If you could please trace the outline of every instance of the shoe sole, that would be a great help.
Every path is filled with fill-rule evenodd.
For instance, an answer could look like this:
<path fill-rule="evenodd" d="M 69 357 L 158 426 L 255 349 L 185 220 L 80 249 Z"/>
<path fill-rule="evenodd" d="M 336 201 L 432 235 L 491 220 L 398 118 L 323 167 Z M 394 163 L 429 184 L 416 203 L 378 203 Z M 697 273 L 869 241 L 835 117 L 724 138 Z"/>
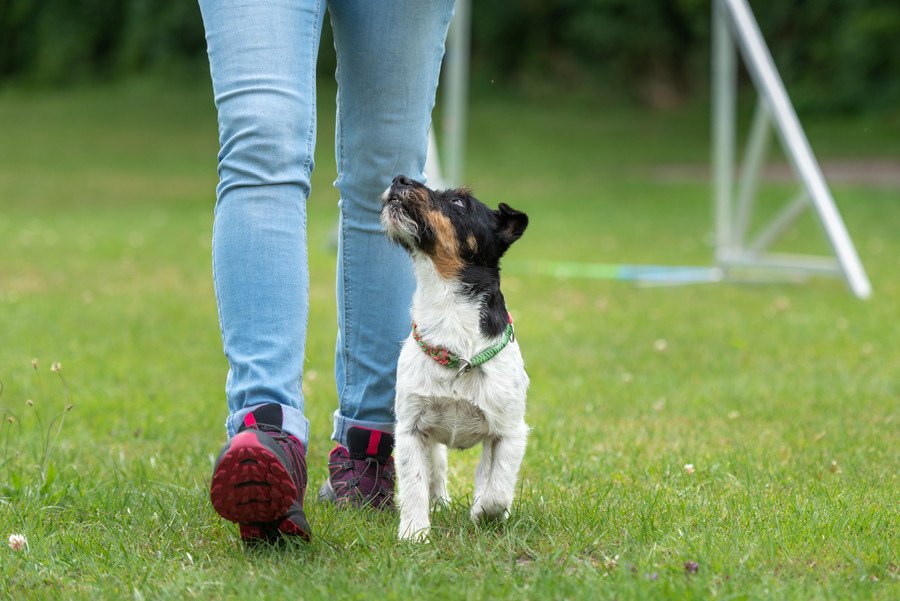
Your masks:
<path fill-rule="evenodd" d="M 260 441 L 256 433 L 252 431 L 244 431 L 233 437 L 228 448 L 219 460 L 212 478 L 210 489 L 210 498 L 214 508 L 224 519 L 241 524 L 258 524 L 275 522 L 284 516 L 298 496 L 298 490 L 289 472 L 280 459 Z"/>
<path fill-rule="evenodd" d="M 298 537 L 308 542 L 312 539 L 310 527 L 303 513 L 290 517 L 286 517 L 279 522 L 275 522 L 271 524 L 251 524 L 243 523 L 239 524 L 240 537 L 245 544 L 251 545 L 271 543 L 277 543 L 288 537 Z"/>

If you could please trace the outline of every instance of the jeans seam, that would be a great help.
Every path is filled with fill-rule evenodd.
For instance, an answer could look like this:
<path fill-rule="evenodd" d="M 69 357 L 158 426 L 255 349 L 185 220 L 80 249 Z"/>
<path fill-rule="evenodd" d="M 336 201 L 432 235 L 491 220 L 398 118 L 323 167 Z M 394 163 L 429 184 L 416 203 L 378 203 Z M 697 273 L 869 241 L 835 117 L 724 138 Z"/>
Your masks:
<path fill-rule="evenodd" d="M 341 426 L 343 431 L 343 422 L 347 399 L 349 392 L 353 387 L 350 363 L 349 343 L 346 333 L 348 329 L 347 324 L 353 312 L 349 299 L 348 291 L 350 287 L 347 275 L 347 267 L 345 256 L 347 238 L 345 228 L 346 221 L 343 217 L 344 207 L 347 201 L 342 194 L 341 199 L 341 215 L 339 226 L 341 239 L 339 260 L 341 264 L 341 284 L 343 291 L 343 297 L 342 301 L 344 317 L 342 330 L 340 338 L 343 368 L 343 380 L 338 401 L 338 414 L 342 419 Z M 338 154 L 337 169 L 339 178 L 343 175 L 345 168 L 344 135 L 344 111 L 341 100 L 341 52 L 335 43 L 336 59 L 335 78 L 338 84 L 337 121 L 337 150 Z M 332 28 L 334 28 L 334 18 L 329 14 Z"/>
<path fill-rule="evenodd" d="M 319 17 L 323 3 L 319 0 L 315 3 L 315 11 L 312 23 L 313 33 L 310 37 L 310 51 L 311 63 L 310 67 L 311 115 L 309 127 L 307 132 L 306 149 L 306 157 L 302 167 L 311 188 L 313 165 L 314 146 L 313 142 L 317 126 L 317 103 L 316 84 L 317 45 L 318 37 L 316 33 L 319 27 Z M 305 357 L 301 357 L 300 376 L 295 384 L 295 398 L 299 406 L 295 408 L 305 418 L 305 401 L 302 390 L 302 380 L 304 372 Z M 308 228 L 307 220 L 308 192 L 302 208 L 304 231 Z M 308 245 L 303 244 L 303 261 L 308 273 L 309 267 Z M 307 314 L 302 317 L 308 325 L 304 328 L 304 332 L 308 331 L 309 292 L 307 288 Z M 307 419 L 307 437 L 309 428 Z"/>
<path fill-rule="evenodd" d="M 346 417 L 344 413 L 348 396 L 353 388 L 353 379 L 350 367 L 351 361 L 350 347 L 348 337 L 346 334 L 349 329 L 348 322 L 352 320 L 353 309 L 348 292 L 351 290 L 347 273 L 345 255 L 345 244 L 343 244 L 340 259 L 342 265 L 341 272 L 341 280 L 343 291 L 343 298 L 342 302 L 344 315 L 343 326 L 341 334 L 341 346 L 342 360 L 344 365 L 343 374 L 344 380 L 339 400 L 339 412 L 342 417 Z M 341 231 L 340 235 L 346 240 L 346 235 L 344 230 L 345 224 L 345 220 L 341 218 Z"/>
<path fill-rule="evenodd" d="M 337 119 L 338 142 L 337 146 L 338 158 L 336 166 L 339 178 L 343 174 L 344 168 L 344 133 L 342 125 L 343 119 L 343 109 L 340 100 L 340 77 L 341 73 L 340 64 L 340 56 L 342 53 L 335 42 L 336 69 L 335 67 L 335 79 L 338 86 Z M 333 31 L 334 27 L 334 19 L 329 11 L 329 18 Z"/>
<path fill-rule="evenodd" d="M 216 259 L 216 236 L 212 234 L 211 239 L 212 273 L 214 289 L 216 297 L 217 313 L 217 319 L 219 327 L 223 352 L 229 365 L 229 370 L 232 370 L 231 360 L 226 351 L 227 347 L 225 337 L 225 330 L 222 315 L 221 303 L 218 292 L 219 288 L 218 281 L 219 280 Z M 218 213 L 220 206 L 217 199 L 216 206 L 214 209 L 214 230 L 215 228 L 215 222 L 218 218 Z M 226 432 L 229 437 L 233 435 L 230 424 L 230 418 L 226 420 Z M 226 403 L 228 400 L 226 390 Z"/>
<path fill-rule="evenodd" d="M 313 146 L 313 139 L 316 129 L 317 118 L 316 69 L 318 48 L 317 43 L 319 36 L 315 35 L 315 32 L 318 27 L 322 1 L 318 0 L 315 6 L 315 13 L 313 21 L 313 25 L 314 35 L 311 36 L 310 49 L 311 64 L 310 73 L 310 88 L 312 96 L 311 100 L 311 117 L 309 129 L 307 133 L 307 154 L 303 169 L 306 173 L 307 179 L 311 183 L 312 169 L 314 149 Z"/>

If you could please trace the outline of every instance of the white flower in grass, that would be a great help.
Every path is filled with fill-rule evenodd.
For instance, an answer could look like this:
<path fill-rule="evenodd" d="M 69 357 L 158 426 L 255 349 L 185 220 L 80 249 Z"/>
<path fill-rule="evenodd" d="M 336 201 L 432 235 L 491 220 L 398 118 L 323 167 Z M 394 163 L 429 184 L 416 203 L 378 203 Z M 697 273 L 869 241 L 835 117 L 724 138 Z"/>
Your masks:
<path fill-rule="evenodd" d="M 15 551 L 20 551 L 24 549 L 27 545 L 27 540 L 24 535 L 18 534 L 9 535 L 8 544 L 11 549 Z"/>
<path fill-rule="evenodd" d="M 605 568 L 608 572 L 612 572 L 616 569 L 618 565 L 619 555 L 615 555 L 612 557 L 605 557 L 603 564 Z"/>
<path fill-rule="evenodd" d="M 658 352 L 665 352 L 668 348 L 668 342 L 664 339 L 657 339 L 654 343 L 654 349 Z"/>
<path fill-rule="evenodd" d="M 55 362 L 51 364 L 50 370 L 53 372 L 59 372 L 61 369 L 61 363 L 59 362 Z"/>
<path fill-rule="evenodd" d="M 684 471 L 688 474 L 693 474 L 695 471 L 694 465 L 690 463 L 684 465 Z"/>

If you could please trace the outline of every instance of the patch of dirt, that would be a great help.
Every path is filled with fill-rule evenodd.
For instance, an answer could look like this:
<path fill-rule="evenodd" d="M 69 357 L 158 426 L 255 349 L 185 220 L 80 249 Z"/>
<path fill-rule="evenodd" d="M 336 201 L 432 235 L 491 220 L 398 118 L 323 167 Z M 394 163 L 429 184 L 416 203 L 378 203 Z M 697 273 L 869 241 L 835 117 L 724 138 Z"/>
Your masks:
<path fill-rule="evenodd" d="M 885 189 L 900 188 L 900 159 L 833 159 L 820 162 L 827 184 L 844 184 L 868 186 Z M 706 164 L 668 164 L 652 168 L 651 173 L 656 180 L 667 182 L 688 182 L 707 181 L 710 176 L 710 166 Z M 762 176 L 765 181 L 777 183 L 787 183 L 798 181 L 789 164 L 784 162 L 774 162 L 764 166 Z M 739 169 L 736 177 L 740 176 Z"/>

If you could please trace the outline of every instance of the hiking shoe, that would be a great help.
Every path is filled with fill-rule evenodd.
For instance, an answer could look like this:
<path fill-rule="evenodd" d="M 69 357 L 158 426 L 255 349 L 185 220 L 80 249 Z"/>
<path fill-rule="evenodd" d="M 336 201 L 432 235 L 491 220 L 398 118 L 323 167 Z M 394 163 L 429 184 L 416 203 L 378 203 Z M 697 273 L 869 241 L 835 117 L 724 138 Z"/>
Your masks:
<path fill-rule="evenodd" d="M 303 444 L 297 438 L 282 431 L 282 407 L 274 402 L 260 406 L 247 414 L 237 434 L 226 443 L 216 462 L 210 488 L 210 496 L 213 507 L 224 519 L 240 524 L 240 534 L 243 541 L 272 540 L 284 535 L 299 536 L 309 541 L 311 531 L 303 510 L 304 495 L 307 482 L 307 469 Z"/>
<path fill-rule="evenodd" d="M 389 433 L 358 427 L 350 427 L 347 434 L 347 446 L 338 445 L 331 452 L 329 458 L 329 477 L 319 492 L 319 499 L 330 501 L 338 505 L 361 507 L 366 506 L 389 511 L 394 510 L 394 464 L 391 455 L 394 444 L 394 437 Z"/>

